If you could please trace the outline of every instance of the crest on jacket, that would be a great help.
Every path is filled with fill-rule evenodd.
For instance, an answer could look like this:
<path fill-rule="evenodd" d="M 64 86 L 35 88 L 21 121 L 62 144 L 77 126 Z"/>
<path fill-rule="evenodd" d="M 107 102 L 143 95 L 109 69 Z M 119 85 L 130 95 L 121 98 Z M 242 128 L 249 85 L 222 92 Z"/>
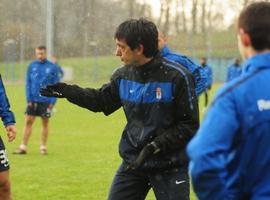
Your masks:
<path fill-rule="evenodd" d="M 159 100 L 162 98 L 162 91 L 160 87 L 156 88 L 156 99 L 160 99 Z"/>

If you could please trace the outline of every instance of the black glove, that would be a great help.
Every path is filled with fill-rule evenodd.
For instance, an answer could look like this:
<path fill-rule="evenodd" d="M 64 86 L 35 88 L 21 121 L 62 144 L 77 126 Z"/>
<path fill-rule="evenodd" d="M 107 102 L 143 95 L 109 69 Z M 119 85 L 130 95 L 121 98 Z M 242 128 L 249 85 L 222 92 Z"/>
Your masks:
<path fill-rule="evenodd" d="M 132 163 L 128 165 L 126 169 L 127 171 L 132 170 L 138 169 L 138 168 L 144 164 L 147 159 L 148 159 L 154 154 L 158 153 L 160 150 L 156 144 L 155 142 L 151 142 L 151 143 L 146 145 L 141 151 L 139 155 L 136 159 L 136 160 L 132 162 Z"/>
<path fill-rule="evenodd" d="M 49 85 L 44 88 L 42 88 L 40 89 L 40 93 L 42 96 L 53 97 L 62 98 L 66 97 L 67 91 L 67 87 L 68 85 L 64 83 L 57 83 L 53 85 Z"/>

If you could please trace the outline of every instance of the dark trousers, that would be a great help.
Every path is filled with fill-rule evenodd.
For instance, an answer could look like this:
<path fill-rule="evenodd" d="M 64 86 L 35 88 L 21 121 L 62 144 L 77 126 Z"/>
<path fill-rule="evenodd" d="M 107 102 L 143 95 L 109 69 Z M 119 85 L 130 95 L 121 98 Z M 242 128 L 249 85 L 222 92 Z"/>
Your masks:
<path fill-rule="evenodd" d="M 204 93 L 205 99 L 205 103 L 204 107 L 207 107 L 208 103 L 208 90 L 205 90 Z"/>
<path fill-rule="evenodd" d="M 189 181 L 188 172 L 187 168 L 176 168 L 165 171 L 153 173 L 147 173 L 139 170 L 126 172 L 125 170 L 125 166 L 122 164 L 119 168 L 115 176 L 112 184 L 109 195 L 108 200 L 144 200 L 146 197 L 148 192 L 152 187 L 157 200 L 189 200 Z"/>

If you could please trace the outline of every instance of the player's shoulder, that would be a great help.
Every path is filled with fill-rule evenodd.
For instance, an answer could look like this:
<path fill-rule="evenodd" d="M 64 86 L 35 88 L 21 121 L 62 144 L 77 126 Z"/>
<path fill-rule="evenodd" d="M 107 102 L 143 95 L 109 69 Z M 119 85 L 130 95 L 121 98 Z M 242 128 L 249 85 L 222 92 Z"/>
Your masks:
<path fill-rule="evenodd" d="M 50 60 L 46 60 L 46 65 L 48 66 L 57 68 L 56 64 L 52 63 Z"/>
<path fill-rule="evenodd" d="M 121 77 L 125 75 L 126 74 L 128 69 L 127 66 L 122 66 L 115 68 L 112 73 L 112 79 L 116 79 Z"/>
<path fill-rule="evenodd" d="M 249 92 L 251 83 L 253 86 L 256 81 L 256 76 L 257 72 L 253 72 L 255 73 L 247 73 L 240 76 L 230 81 L 225 83 L 218 91 L 212 103 L 213 104 L 214 104 L 219 101 L 224 100 L 225 100 L 231 96 L 234 96 L 236 100 L 243 97 L 240 95 L 238 95 L 244 91 L 245 91 Z"/>
<path fill-rule="evenodd" d="M 169 60 L 166 58 L 162 58 L 161 62 L 164 67 L 165 70 L 167 70 L 172 73 L 175 74 L 175 75 L 183 78 L 188 77 L 192 77 L 192 73 L 185 67 L 179 63 L 177 63 L 173 61 Z"/>
<path fill-rule="evenodd" d="M 40 63 L 36 60 L 33 60 L 33 61 L 29 63 L 29 67 L 35 66 L 36 65 Z"/>

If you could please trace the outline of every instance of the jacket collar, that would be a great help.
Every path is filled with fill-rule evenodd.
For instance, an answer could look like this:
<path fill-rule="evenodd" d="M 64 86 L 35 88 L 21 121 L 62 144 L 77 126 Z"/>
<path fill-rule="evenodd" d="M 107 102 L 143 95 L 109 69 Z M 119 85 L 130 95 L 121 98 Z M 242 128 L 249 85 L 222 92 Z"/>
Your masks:
<path fill-rule="evenodd" d="M 259 69 L 266 68 L 270 68 L 270 52 L 266 52 L 268 53 L 264 53 L 258 54 L 250 58 L 244 63 L 243 67 L 243 71 L 244 73 L 246 72 L 253 71 Z"/>
<path fill-rule="evenodd" d="M 43 64 L 47 62 L 48 62 L 47 57 L 42 63 L 41 61 L 37 59 L 36 61 L 39 63 Z"/>
<path fill-rule="evenodd" d="M 167 45 L 165 45 L 160 51 L 161 56 L 163 57 L 167 55 L 172 53 L 170 49 L 169 49 Z"/>
<path fill-rule="evenodd" d="M 157 68 L 160 64 L 160 57 L 161 59 L 160 53 L 157 53 L 151 60 L 143 65 L 139 66 L 128 65 L 130 66 L 127 67 L 130 67 L 139 72 L 145 72 L 150 71 L 155 68 Z"/>

